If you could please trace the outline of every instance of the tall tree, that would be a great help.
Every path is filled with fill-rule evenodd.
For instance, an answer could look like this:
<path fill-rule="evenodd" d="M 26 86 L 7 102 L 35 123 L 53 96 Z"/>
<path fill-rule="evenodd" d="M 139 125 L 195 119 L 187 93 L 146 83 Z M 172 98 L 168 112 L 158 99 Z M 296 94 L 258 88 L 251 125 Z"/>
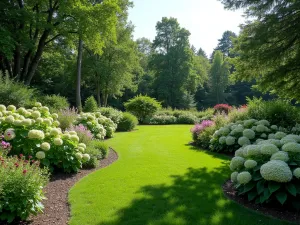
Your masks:
<path fill-rule="evenodd" d="M 222 38 L 218 40 L 218 44 L 215 50 L 220 50 L 223 54 L 225 57 L 229 57 L 231 58 L 235 56 L 230 52 L 233 47 L 233 39 L 237 37 L 237 36 L 234 32 L 230 31 L 225 31 L 222 36 Z"/>
<path fill-rule="evenodd" d="M 300 2 L 291 0 L 287 1 L 279 0 L 280 1 L 270 0 L 261 1 L 243 0 L 222 0 L 226 8 L 231 9 L 235 9 L 242 8 L 246 9 L 246 14 L 249 18 L 249 22 L 242 26 L 242 31 L 235 45 L 235 51 L 239 56 L 232 60 L 236 69 L 235 78 L 242 80 L 251 80 L 255 79 L 260 90 L 265 91 L 270 91 L 286 98 L 294 98 L 300 101 L 300 93 L 298 90 L 298 84 L 300 81 L 300 68 L 299 64 L 300 58 L 300 16 L 299 12 L 300 8 Z"/>
<path fill-rule="evenodd" d="M 1 61 L 0 65 L 2 70 L 7 70 L 10 76 L 23 81 L 27 84 L 30 84 L 34 76 L 46 46 L 52 43 L 62 37 L 70 41 L 74 40 L 74 34 L 81 33 L 83 38 L 94 49 L 100 49 L 106 36 L 111 36 L 118 9 L 118 0 L 106 0 L 94 7 L 94 3 L 87 0 L 82 1 L 80 0 L 38 0 L 28 1 L 30 0 L 16 1 L 4 0 L 0 2 L 0 36 L 6 36 L 2 42 L 9 42 L 9 45 L 0 48 Z"/>
<path fill-rule="evenodd" d="M 218 104 L 220 103 L 224 103 L 226 98 L 225 91 L 228 85 L 229 75 L 229 71 L 228 64 L 224 59 L 224 57 L 221 51 L 217 50 L 214 55 L 213 62 L 210 71 L 210 78 L 209 82 L 210 86 L 210 92 L 213 98 L 214 102 L 214 103 Z"/>
<path fill-rule="evenodd" d="M 202 57 L 208 58 L 206 52 L 201 48 L 200 47 L 198 51 L 197 52 L 198 57 L 199 56 L 204 56 Z"/>
<path fill-rule="evenodd" d="M 155 93 L 155 97 L 159 100 L 163 101 L 164 105 L 174 108 L 179 108 L 183 99 L 185 93 L 189 91 L 193 92 L 195 90 L 189 90 L 190 86 L 194 89 L 194 87 L 198 81 L 203 82 L 203 78 L 195 65 L 194 54 L 190 47 L 189 40 L 190 33 L 187 29 L 181 28 L 176 18 L 164 18 L 161 21 L 157 23 L 156 28 L 157 34 L 153 43 L 154 54 L 152 56 L 150 64 L 155 74 L 155 80 L 154 85 Z"/>

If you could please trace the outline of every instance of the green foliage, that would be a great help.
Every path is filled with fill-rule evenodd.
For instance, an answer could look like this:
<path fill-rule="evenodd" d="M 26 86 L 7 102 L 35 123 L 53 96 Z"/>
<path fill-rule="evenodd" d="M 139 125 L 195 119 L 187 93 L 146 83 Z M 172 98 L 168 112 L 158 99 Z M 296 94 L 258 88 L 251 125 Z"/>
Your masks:
<path fill-rule="evenodd" d="M 255 98 L 251 100 L 252 99 L 248 98 L 248 114 L 249 118 L 252 118 L 260 120 L 265 119 L 269 121 L 272 124 L 284 127 L 289 127 L 294 126 L 296 122 L 300 122 L 299 111 L 296 107 L 291 105 L 289 102 L 281 100 L 264 101 L 260 99 Z"/>
<path fill-rule="evenodd" d="M 98 108 L 97 102 L 93 96 L 91 96 L 87 98 L 85 102 L 83 110 L 85 111 L 83 112 L 95 112 L 99 109 Z"/>
<path fill-rule="evenodd" d="M 176 124 L 177 120 L 178 119 L 174 116 L 170 115 L 155 115 L 150 119 L 149 124 L 156 125 L 161 125 Z"/>
<path fill-rule="evenodd" d="M 153 98 L 146 96 L 139 95 L 125 103 L 124 105 L 127 111 L 133 114 L 137 117 L 140 122 L 144 122 L 147 118 L 149 118 L 153 115 L 161 108 L 161 104 Z"/>
<path fill-rule="evenodd" d="M 109 107 L 101 107 L 100 110 L 99 110 L 102 115 L 106 117 L 111 119 L 115 124 L 119 124 L 120 120 L 121 120 L 123 115 L 122 112 L 116 109 Z"/>
<path fill-rule="evenodd" d="M 75 126 L 73 125 L 68 128 L 68 131 L 74 131 L 76 132 L 78 137 L 79 137 L 79 142 L 83 143 L 87 145 L 93 140 L 93 135 L 89 129 L 83 125 L 81 124 Z"/>
<path fill-rule="evenodd" d="M 208 127 L 205 129 L 200 133 L 195 141 L 195 144 L 200 147 L 205 149 L 209 149 L 210 142 L 211 138 L 215 132 L 217 128 L 215 127 L 217 126 L 210 126 L 212 127 Z"/>
<path fill-rule="evenodd" d="M 69 108 L 69 104 L 67 99 L 65 97 L 57 95 L 48 95 L 46 96 L 42 96 L 38 99 L 43 105 L 47 105 L 49 108 L 51 112 L 58 112 L 60 110 L 65 110 Z"/>
<path fill-rule="evenodd" d="M 0 72 L 0 103 L 6 105 L 14 105 L 18 107 L 31 105 L 33 100 L 37 97 L 37 93 L 36 90 L 28 87 L 21 83 L 11 80 L 7 77 L 2 77 Z"/>
<path fill-rule="evenodd" d="M 297 34 L 299 33 L 299 21 L 300 17 L 298 13 L 299 5 L 298 1 L 274 1 L 270 0 L 264 1 L 253 1 L 247 0 L 243 1 L 231 0 L 221 0 L 227 8 L 232 9 L 244 8 L 246 12 L 247 16 L 251 17 L 251 22 L 247 23 L 243 26 L 242 31 L 234 44 L 234 51 L 238 56 L 231 61 L 235 66 L 236 72 L 233 74 L 236 79 L 249 81 L 256 80 L 258 88 L 262 91 L 275 93 L 284 98 L 295 99 L 299 100 L 300 96 L 297 88 L 299 81 L 299 69 L 298 64 L 300 56 L 298 51 L 300 38 Z"/>
<path fill-rule="evenodd" d="M 181 28 L 176 18 L 167 18 L 165 17 L 157 23 L 156 28 L 157 34 L 153 43 L 154 52 L 151 57 L 149 64 L 151 69 L 153 70 L 155 79 L 153 85 L 155 92 L 155 96 L 158 100 L 162 101 L 164 106 L 168 106 L 175 108 L 189 107 L 191 100 L 190 96 L 185 96 L 187 93 L 193 95 L 196 91 L 198 87 L 202 85 L 207 78 L 207 71 L 209 66 L 206 58 L 202 56 L 197 56 L 190 47 L 189 39 L 190 33 L 187 29 Z"/>
<path fill-rule="evenodd" d="M 102 159 L 107 158 L 109 152 L 109 148 L 107 144 L 106 143 L 102 141 L 95 140 L 90 142 L 87 148 L 87 152 L 98 159 Z"/>
<path fill-rule="evenodd" d="M 42 202 L 45 198 L 43 191 L 43 189 L 46 185 L 48 181 L 48 169 L 39 169 L 39 162 L 32 163 L 25 162 L 25 157 L 20 158 L 16 157 L 0 157 L 1 164 L 0 171 L 0 217 L 0 221 L 3 220 L 9 223 L 16 219 L 26 220 L 30 215 L 36 215 L 42 212 L 44 207 L 43 208 Z"/>
<path fill-rule="evenodd" d="M 177 119 L 176 123 L 179 124 L 194 124 L 198 122 L 199 122 L 199 120 L 196 116 L 191 113 L 186 113 L 179 115 L 179 117 Z"/>
<path fill-rule="evenodd" d="M 83 162 L 83 168 L 90 169 L 96 168 L 99 167 L 100 163 L 98 159 L 95 157 L 91 156 L 90 160 L 89 160 L 85 162 Z"/>
<path fill-rule="evenodd" d="M 48 107 L 42 106 L 41 103 L 36 103 L 36 107 L 30 109 L 20 108 L 16 109 L 16 106 L 11 105 L 6 108 L 3 104 L 0 107 L 1 114 L 0 119 L 0 133 L 4 133 L 4 139 L 10 143 L 13 147 L 9 154 L 14 155 L 22 154 L 27 157 L 31 156 L 35 159 L 40 160 L 42 166 L 49 167 L 51 171 L 56 169 L 65 171 L 66 172 L 77 172 L 81 167 L 82 157 L 77 157 L 77 153 L 79 146 L 79 139 L 76 132 L 62 132 L 60 128 L 58 128 L 59 124 L 57 120 L 58 116 L 57 114 L 50 114 Z"/>
<path fill-rule="evenodd" d="M 123 113 L 122 119 L 120 121 L 117 128 L 117 131 L 131 131 L 136 127 L 138 123 L 138 119 L 133 115 L 130 113 L 124 112 L 126 113 Z"/>
<path fill-rule="evenodd" d="M 210 89 L 210 93 L 215 104 L 217 104 L 225 102 L 225 91 L 229 81 L 228 77 L 229 75 L 229 66 L 224 57 L 221 51 L 215 51 L 215 52 L 212 65 L 210 70 L 209 77 L 209 83 L 211 87 Z"/>

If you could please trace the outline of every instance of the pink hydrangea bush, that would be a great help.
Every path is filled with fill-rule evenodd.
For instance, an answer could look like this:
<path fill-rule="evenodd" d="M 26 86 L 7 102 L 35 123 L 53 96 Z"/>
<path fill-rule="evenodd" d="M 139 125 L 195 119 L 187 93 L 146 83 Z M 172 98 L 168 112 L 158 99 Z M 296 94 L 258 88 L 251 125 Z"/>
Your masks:
<path fill-rule="evenodd" d="M 208 127 L 210 127 L 214 125 L 214 122 L 210 120 L 204 120 L 199 124 L 195 124 L 195 125 L 192 129 L 191 127 L 191 131 L 193 138 L 193 140 L 196 141 L 199 134 Z"/>

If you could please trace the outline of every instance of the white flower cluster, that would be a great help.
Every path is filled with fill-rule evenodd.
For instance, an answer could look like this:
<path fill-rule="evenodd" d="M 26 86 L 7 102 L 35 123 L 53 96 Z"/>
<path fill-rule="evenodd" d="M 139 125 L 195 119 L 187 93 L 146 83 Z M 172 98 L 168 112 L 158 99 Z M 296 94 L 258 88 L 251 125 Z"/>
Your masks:
<path fill-rule="evenodd" d="M 76 124 L 82 124 L 86 126 L 93 134 L 95 138 L 99 139 L 103 139 L 106 137 L 112 137 L 117 127 L 117 126 L 111 119 L 104 116 L 99 112 L 95 113 L 81 113 L 78 117 L 76 121 Z"/>
<path fill-rule="evenodd" d="M 23 145 L 27 148 L 31 145 L 30 151 L 34 154 L 37 159 L 41 159 L 47 158 L 47 152 L 49 151 L 61 149 L 62 151 L 66 148 L 72 148 L 67 144 L 71 143 L 74 147 L 74 155 L 78 150 L 77 146 L 79 142 L 79 138 L 76 132 L 72 131 L 63 133 L 59 126 L 58 115 L 55 113 L 51 114 L 48 107 L 42 106 L 42 103 L 36 103 L 32 109 L 26 109 L 22 107 L 18 108 L 12 105 L 6 106 L 0 104 L 0 130 L 3 130 L 4 139 L 9 142 L 16 139 L 21 150 Z M 85 160 L 88 158 L 86 155 Z M 15 145 L 13 148 L 17 148 Z"/>

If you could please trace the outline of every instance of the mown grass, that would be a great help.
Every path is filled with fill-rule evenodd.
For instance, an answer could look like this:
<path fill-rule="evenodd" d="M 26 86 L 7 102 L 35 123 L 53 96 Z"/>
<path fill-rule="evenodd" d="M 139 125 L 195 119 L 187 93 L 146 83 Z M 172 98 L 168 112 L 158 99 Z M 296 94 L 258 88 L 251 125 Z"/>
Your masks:
<path fill-rule="evenodd" d="M 229 159 L 224 156 L 195 150 L 187 144 L 191 140 L 189 130 L 191 126 L 183 125 L 175 126 L 139 126 L 137 131 L 126 133 L 118 133 L 115 138 L 108 141 L 109 145 L 113 147 L 119 154 L 119 159 L 113 165 L 95 172 L 84 178 L 71 189 L 69 196 L 69 201 L 71 205 L 71 225 L 198 225 L 254 225 L 258 224 L 269 225 L 289 224 L 284 222 L 266 217 L 244 208 L 225 198 L 220 187 L 229 176 L 230 172 L 228 168 Z"/>

